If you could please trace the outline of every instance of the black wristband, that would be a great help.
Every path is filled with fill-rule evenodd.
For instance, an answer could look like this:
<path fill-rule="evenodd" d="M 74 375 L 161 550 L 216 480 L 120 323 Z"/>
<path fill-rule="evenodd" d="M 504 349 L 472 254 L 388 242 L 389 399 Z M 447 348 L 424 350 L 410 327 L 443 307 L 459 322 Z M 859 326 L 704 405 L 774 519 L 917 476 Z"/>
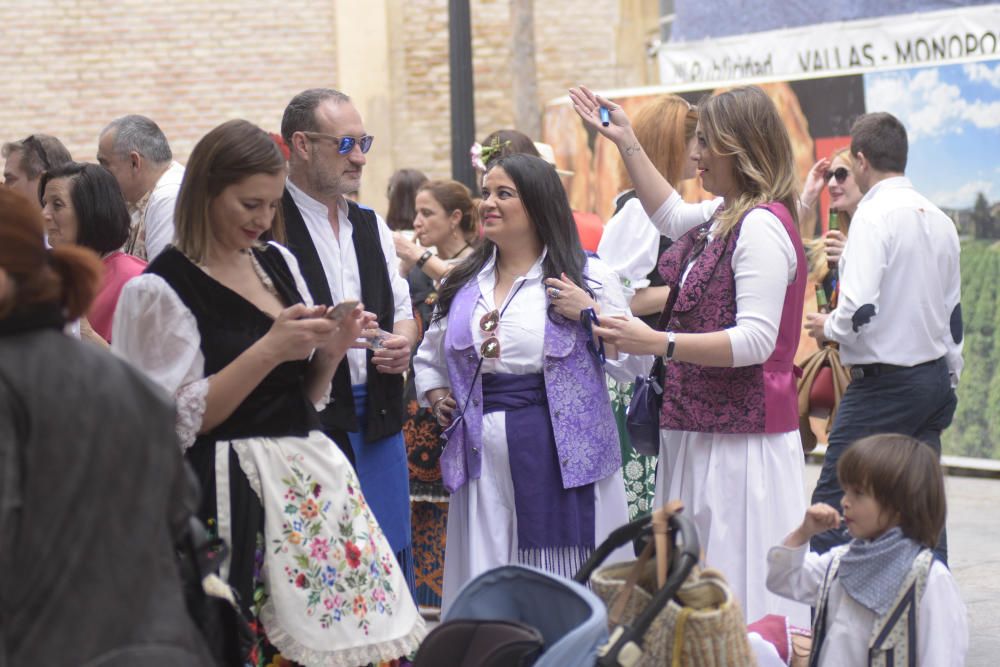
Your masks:
<path fill-rule="evenodd" d="M 416 267 L 422 268 L 426 263 L 433 255 L 432 251 L 428 249 L 421 256 L 416 262 Z"/>

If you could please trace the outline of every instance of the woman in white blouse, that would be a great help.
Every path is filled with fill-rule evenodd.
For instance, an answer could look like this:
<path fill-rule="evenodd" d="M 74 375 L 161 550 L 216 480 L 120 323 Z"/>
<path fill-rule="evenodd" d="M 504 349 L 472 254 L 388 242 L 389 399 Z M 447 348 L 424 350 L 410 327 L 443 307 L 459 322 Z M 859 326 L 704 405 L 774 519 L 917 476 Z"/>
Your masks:
<path fill-rule="evenodd" d="M 284 158 L 267 134 L 247 121 L 230 121 L 209 132 L 193 149 L 177 201 L 175 245 L 159 254 L 144 274 L 125 285 L 114 320 L 114 349 L 166 389 L 177 402 L 177 430 L 188 458 L 204 490 L 199 514 L 230 548 L 220 571 L 238 594 L 239 603 L 258 635 L 253 660 L 270 660 L 278 653 L 295 663 L 352 666 L 396 658 L 415 649 L 425 630 L 390 548 L 363 497 L 357 477 L 338 447 L 321 432 L 317 411 L 326 404 L 335 368 L 361 332 L 363 316 L 358 303 L 337 310 L 313 304 L 293 256 L 280 245 L 260 242 L 267 232 L 281 238 L 280 209 L 286 173 Z"/>
<path fill-rule="evenodd" d="M 417 394 L 422 405 L 430 406 L 442 426 L 451 426 L 441 460 L 443 483 L 450 493 L 442 606 L 445 612 L 459 589 L 478 574 L 501 565 L 521 562 L 571 577 L 608 533 L 628 520 L 621 470 L 620 447 L 604 379 L 605 370 L 634 378 L 634 369 L 624 369 L 612 350 L 599 348 L 581 321 L 581 307 L 590 306 L 609 314 L 628 314 L 617 276 L 600 261 L 584 255 L 564 190 L 553 167 L 539 158 L 515 153 L 487 164 L 480 212 L 486 241 L 448 275 L 439 293 L 437 313 L 414 360 Z M 590 294 L 574 289 L 572 295 L 546 288 L 543 280 L 560 276 L 588 286 Z"/>
<path fill-rule="evenodd" d="M 767 548 L 793 529 L 805 508 L 802 475 L 803 465 L 792 360 L 800 332 L 806 268 L 795 223 L 797 196 L 790 141 L 774 105 L 760 88 L 748 87 L 721 93 L 700 104 L 696 144 L 691 154 L 706 189 L 722 196 L 711 201 L 687 205 L 649 160 L 620 107 L 584 88 L 569 91 L 576 110 L 586 123 L 617 144 L 643 207 L 661 233 L 676 241 L 658 262 L 661 274 L 673 291 L 667 306 L 668 332 L 656 331 L 641 321 L 602 317 L 597 333 L 631 354 L 662 354 L 666 362 L 656 503 L 680 497 L 697 526 L 708 564 L 724 572 L 750 621 L 772 612 L 784 614 L 801 627 L 808 623 L 808 609 L 768 593 L 763 577 Z M 599 108 L 610 109 L 611 125 L 601 125 Z"/>

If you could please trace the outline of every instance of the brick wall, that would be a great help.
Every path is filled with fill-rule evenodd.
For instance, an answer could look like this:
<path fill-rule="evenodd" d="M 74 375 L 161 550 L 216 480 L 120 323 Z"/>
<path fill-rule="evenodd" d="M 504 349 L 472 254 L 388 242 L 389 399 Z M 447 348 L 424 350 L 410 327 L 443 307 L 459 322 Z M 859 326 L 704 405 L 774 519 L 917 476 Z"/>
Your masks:
<path fill-rule="evenodd" d="M 179 160 L 185 160 L 198 137 L 225 120 L 241 117 L 277 132 L 285 103 L 299 90 L 313 85 L 335 85 L 336 61 L 333 6 L 330 0 L 287 0 L 281 3 L 264 0 L 172 0 L 168 2 L 79 0 L 39 0 L 21 3 L 0 2 L 0 22 L 4 27 L 4 38 L 0 42 L 0 60 L 5 66 L 7 87 L 0 110 L 0 140 L 9 141 L 39 130 L 58 136 L 79 160 L 95 161 L 98 132 L 113 118 L 130 112 L 151 116 L 163 128 Z"/>
<path fill-rule="evenodd" d="M 354 59 L 364 68 L 364 53 L 337 53 L 334 2 L 351 0 L 172 0 L 158 4 L 141 0 L 39 0 L 27 3 L 0 2 L 0 20 L 6 37 L 0 41 L 0 62 L 6 63 L 7 97 L 0 107 L 0 141 L 16 139 L 38 130 L 59 136 L 77 159 L 94 161 L 98 133 L 110 119 L 129 112 L 152 116 L 165 131 L 178 159 L 184 161 L 199 136 L 226 119 L 242 117 L 277 132 L 282 110 L 292 95 L 310 86 L 336 86 L 338 59 Z M 359 23 L 358 30 L 387 30 L 390 44 L 392 145 L 378 143 L 373 159 L 390 159 L 394 168 L 416 167 L 437 178 L 450 176 L 450 125 L 447 0 L 388 0 L 385 26 Z M 606 89 L 631 82 L 614 55 L 620 0 L 535 0 L 535 19 L 539 106 L 579 82 Z M 509 0 L 471 0 L 477 137 L 513 124 L 510 17 Z M 362 195 L 378 206 L 380 194 Z"/>
<path fill-rule="evenodd" d="M 398 82 L 393 101 L 395 146 L 393 152 L 394 166 L 420 168 L 433 178 L 450 176 L 450 109 L 448 67 L 447 0 L 391 0 L 393 80 Z M 618 21 L 619 0 L 599 0 L 583 3 L 578 0 L 535 0 L 535 41 L 540 112 L 545 101 L 565 93 L 568 87 L 579 83 L 605 88 L 626 84 L 615 62 L 615 32 Z M 513 126 L 510 17 L 509 0 L 471 0 L 477 140 L 496 129 Z"/>

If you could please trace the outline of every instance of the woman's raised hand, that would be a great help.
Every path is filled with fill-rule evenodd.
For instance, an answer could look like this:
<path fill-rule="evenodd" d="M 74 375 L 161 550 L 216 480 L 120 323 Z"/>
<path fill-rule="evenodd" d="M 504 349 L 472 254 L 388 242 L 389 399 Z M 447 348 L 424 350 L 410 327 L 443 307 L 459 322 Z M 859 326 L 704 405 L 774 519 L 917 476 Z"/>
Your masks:
<path fill-rule="evenodd" d="M 812 167 L 808 173 L 803 187 L 800 201 L 804 208 L 809 209 L 814 206 L 820 195 L 820 193 L 826 182 L 824 177 L 831 164 L 830 158 L 824 157 L 817 161 Z"/>
<path fill-rule="evenodd" d="M 620 106 L 601 96 L 596 94 L 584 86 L 577 88 L 572 88 L 568 90 L 574 109 L 585 123 L 617 144 L 626 139 L 631 133 L 631 127 L 629 119 Z M 601 121 L 600 110 L 602 106 L 609 110 L 609 126 L 604 126 Z"/>
<path fill-rule="evenodd" d="M 322 346 L 337 329 L 338 323 L 324 316 L 327 310 L 326 306 L 307 306 L 303 304 L 295 304 L 281 311 L 268 332 L 260 341 L 265 347 L 269 356 L 277 363 L 308 358 L 316 348 Z"/>
<path fill-rule="evenodd" d="M 397 255 L 401 261 L 400 273 L 405 277 L 413 267 L 426 249 L 398 232 L 393 232 L 393 240 Z"/>

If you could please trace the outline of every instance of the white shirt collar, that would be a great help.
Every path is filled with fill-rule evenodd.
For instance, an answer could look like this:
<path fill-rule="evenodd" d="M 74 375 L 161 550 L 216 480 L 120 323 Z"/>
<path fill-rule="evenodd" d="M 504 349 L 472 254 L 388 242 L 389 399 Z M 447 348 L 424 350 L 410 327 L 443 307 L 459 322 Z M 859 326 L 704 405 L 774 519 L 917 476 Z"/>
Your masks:
<path fill-rule="evenodd" d="M 859 204 L 864 202 L 874 197 L 877 192 L 884 189 L 888 190 L 904 188 L 912 188 L 912 185 L 908 178 L 904 176 L 886 178 L 873 185 L 864 196 Z"/>
<path fill-rule="evenodd" d="M 526 274 L 518 279 L 538 279 L 542 277 L 542 265 L 547 255 L 547 247 L 543 247 L 543 250 L 541 254 Z M 481 281 L 488 278 L 491 280 L 495 273 L 495 268 L 497 252 L 495 247 L 493 253 L 484 265 L 476 277 Z"/>

